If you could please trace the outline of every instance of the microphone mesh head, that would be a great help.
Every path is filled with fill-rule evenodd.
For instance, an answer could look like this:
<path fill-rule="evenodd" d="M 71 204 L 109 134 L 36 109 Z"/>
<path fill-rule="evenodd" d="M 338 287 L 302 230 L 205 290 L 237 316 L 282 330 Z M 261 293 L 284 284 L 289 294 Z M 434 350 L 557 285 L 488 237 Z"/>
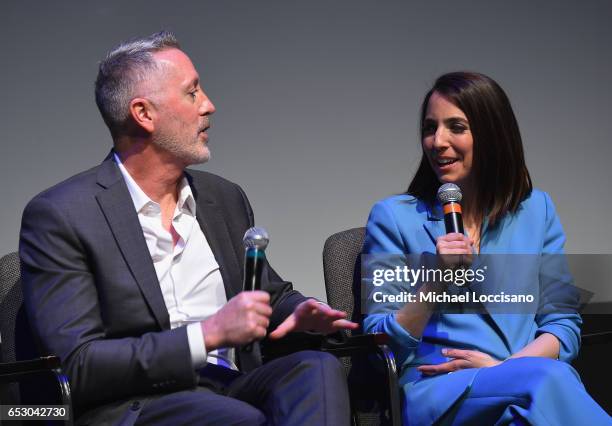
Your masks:
<path fill-rule="evenodd" d="M 269 242 L 269 237 L 267 232 L 264 228 L 258 227 L 252 227 L 247 230 L 244 235 L 243 239 L 243 243 L 245 248 L 255 248 L 261 250 L 265 250 Z"/>
<path fill-rule="evenodd" d="M 462 195 L 461 190 L 456 184 L 452 183 L 444 183 L 439 189 L 437 193 L 437 197 L 441 204 L 444 204 L 450 202 L 455 202 L 459 203 L 462 199 Z"/>

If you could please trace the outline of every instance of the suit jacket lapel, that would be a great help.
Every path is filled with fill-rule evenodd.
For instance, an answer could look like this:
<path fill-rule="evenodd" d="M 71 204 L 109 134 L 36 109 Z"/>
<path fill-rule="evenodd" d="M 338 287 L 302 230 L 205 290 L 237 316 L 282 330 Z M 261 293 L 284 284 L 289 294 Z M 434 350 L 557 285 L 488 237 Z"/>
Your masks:
<path fill-rule="evenodd" d="M 481 239 L 481 253 L 485 258 L 489 257 L 494 264 L 489 270 L 504 271 L 508 271 L 508 266 L 513 267 L 512 263 L 508 264 L 511 243 L 513 237 L 512 232 L 503 232 L 504 228 L 508 223 L 510 214 L 506 214 L 495 227 L 490 227 L 487 218 L 483 224 L 483 229 Z M 484 316 L 492 325 L 498 329 L 498 333 L 501 337 L 509 352 L 513 352 L 512 343 L 513 339 L 508 336 L 514 334 L 514 329 L 517 323 L 515 315 L 504 313 L 498 313 L 484 305 L 489 314 L 488 318 Z M 487 290 L 490 292 L 500 290 L 509 290 L 504 288 L 504 281 L 511 275 L 507 273 L 503 273 L 499 278 L 502 283 L 497 282 L 496 290 Z M 499 238 L 505 234 L 507 238 Z"/>
<path fill-rule="evenodd" d="M 441 236 L 446 234 L 443 212 L 440 205 L 437 203 L 432 207 L 427 207 L 428 220 L 422 224 L 424 227 L 435 247 L 436 239 Z M 510 349 L 510 345 L 505 331 L 512 320 L 510 316 L 504 314 L 490 313 L 481 315 L 483 319 L 496 329 L 503 340 L 505 345 Z M 488 250 L 486 245 L 491 244 L 491 237 L 487 219 L 483 225 L 483 236 L 481 242 L 481 253 Z M 486 306 L 483 307 L 487 310 Z"/>
<path fill-rule="evenodd" d="M 98 182 L 104 189 L 95 196 L 100 206 L 129 269 L 138 285 L 144 297 L 159 325 L 163 329 L 170 329 L 169 317 L 154 266 L 149 253 L 133 202 L 121 173 L 114 161 L 111 154 L 103 162 L 98 173 Z"/>
<path fill-rule="evenodd" d="M 443 216 L 440 205 L 438 203 L 432 207 L 427 204 L 427 221 L 422 224 L 425 229 L 431 240 L 435 248 L 436 243 L 436 239 L 441 236 L 446 234 Z"/>
<path fill-rule="evenodd" d="M 186 175 L 191 187 L 197 205 L 196 210 L 196 217 L 205 236 L 219 265 L 225 288 L 227 301 L 243 290 L 242 275 L 242 267 L 239 262 L 240 249 L 232 245 L 232 239 L 226 218 L 229 213 L 227 209 L 223 209 L 215 200 L 213 191 L 195 179 L 186 170 Z M 237 362 L 241 371 L 248 372 L 261 365 L 261 355 L 259 343 L 254 342 L 250 351 L 245 351 L 243 347 L 236 349 Z"/>
<path fill-rule="evenodd" d="M 224 284 L 227 299 L 229 300 L 237 294 L 242 291 L 241 271 L 237 254 L 232 244 L 232 240 L 224 213 L 221 208 L 214 199 L 211 190 L 198 182 L 186 170 L 186 175 L 192 189 L 193 194 L 196 201 L 196 218 L 209 244 L 217 262 L 219 265 Z"/>

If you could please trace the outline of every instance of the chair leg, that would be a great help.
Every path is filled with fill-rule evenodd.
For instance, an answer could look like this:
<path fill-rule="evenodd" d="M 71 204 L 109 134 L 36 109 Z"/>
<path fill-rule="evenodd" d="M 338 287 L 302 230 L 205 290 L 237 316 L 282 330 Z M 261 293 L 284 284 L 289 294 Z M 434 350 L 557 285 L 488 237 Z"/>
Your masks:
<path fill-rule="evenodd" d="M 62 373 L 61 369 L 52 369 L 53 372 L 58 382 L 59 387 L 61 396 L 62 404 L 68 407 L 69 412 L 68 419 L 63 423 L 67 426 L 73 426 L 73 416 L 71 394 L 70 389 L 69 382 L 66 376 Z"/>
<path fill-rule="evenodd" d="M 378 351 L 380 356 L 385 363 L 386 367 L 389 396 L 389 405 L 391 424 L 394 426 L 401 426 L 401 414 L 399 393 L 399 388 L 396 363 L 392 352 L 387 345 L 380 345 Z"/>

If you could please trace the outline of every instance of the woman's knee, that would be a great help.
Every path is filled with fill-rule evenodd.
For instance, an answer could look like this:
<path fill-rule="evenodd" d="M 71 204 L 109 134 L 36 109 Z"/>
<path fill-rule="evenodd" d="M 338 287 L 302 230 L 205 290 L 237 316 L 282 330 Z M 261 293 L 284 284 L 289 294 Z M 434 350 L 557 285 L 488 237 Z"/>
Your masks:
<path fill-rule="evenodd" d="M 524 372 L 530 377 L 541 381 L 550 382 L 554 385 L 565 386 L 573 382 L 580 382 L 577 372 L 568 364 L 562 361 L 541 357 L 529 357 L 520 359 L 524 365 L 525 370 Z"/>

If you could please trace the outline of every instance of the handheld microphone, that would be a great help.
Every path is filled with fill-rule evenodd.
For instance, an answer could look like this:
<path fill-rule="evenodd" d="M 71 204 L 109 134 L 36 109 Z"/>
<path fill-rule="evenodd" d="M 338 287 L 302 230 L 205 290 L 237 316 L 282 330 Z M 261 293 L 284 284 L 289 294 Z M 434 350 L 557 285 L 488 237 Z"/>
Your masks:
<path fill-rule="evenodd" d="M 243 286 L 243 291 L 253 291 L 261 289 L 261 280 L 264 262 L 265 262 L 265 250 L 269 242 L 269 236 L 265 229 L 257 227 L 251 227 L 244 233 L 243 242 L 245 249 L 244 275 Z M 254 345 L 252 342 L 243 347 L 245 352 L 252 352 Z"/>
<path fill-rule="evenodd" d="M 447 233 L 464 233 L 461 205 L 460 202 L 462 198 L 462 194 L 460 189 L 456 184 L 450 183 L 444 183 L 439 189 L 437 193 L 437 197 L 443 207 L 445 227 Z"/>
<path fill-rule="evenodd" d="M 252 291 L 261 289 L 261 279 L 265 257 L 265 250 L 269 242 L 269 236 L 265 229 L 257 227 L 251 227 L 245 233 L 243 239 L 245 250 L 244 277 L 243 286 L 243 291 Z"/>

